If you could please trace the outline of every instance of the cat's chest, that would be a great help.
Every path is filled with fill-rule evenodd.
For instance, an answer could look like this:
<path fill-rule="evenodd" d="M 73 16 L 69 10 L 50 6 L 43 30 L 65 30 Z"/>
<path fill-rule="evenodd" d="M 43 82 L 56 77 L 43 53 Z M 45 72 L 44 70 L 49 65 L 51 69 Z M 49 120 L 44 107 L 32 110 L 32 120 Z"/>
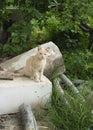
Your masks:
<path fill-rule="evenodd" d="M 37 62 L 37 66 L 40 67 L 44 67 L 46 63 L 46 60 L 41 60 Z"/>
<path fill-rule="evenodd" d="M 44 60 L 36 60 L 33 65 L 34 67 L 35 69 L 35 67 L 39 69 L 44 68 L 46 63 L 46 59 L 42 59 Z"/>

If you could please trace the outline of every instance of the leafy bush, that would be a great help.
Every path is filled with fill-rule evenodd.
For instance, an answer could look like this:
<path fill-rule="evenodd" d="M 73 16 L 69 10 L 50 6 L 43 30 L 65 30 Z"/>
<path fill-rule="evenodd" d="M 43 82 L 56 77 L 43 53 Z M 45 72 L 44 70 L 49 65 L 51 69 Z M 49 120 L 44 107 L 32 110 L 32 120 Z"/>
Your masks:
<path fill-rule="evenodd" d="M 70 78 L 83 79 L 92 79 L 93 75 L 93 65 L 92 60 L 93 62 L 93 56 L 92 52 L 88 51 L 80 51 L 74 50 L 76 51 L 63 52 L 63 55 L 66 68 L 66 73 L 69 77 L 70 75 Z"/>
<path fill-rule="evenodd" d="M 50 40 L 55 42 L 61 49 L 77 48 L 78 46 L 82 46 L 85 48 L 87 47 L 88 41 L 88 35 L 83 32 L 82 31 L 79 26 L 81 21 L 87 20 L 88 25 L 92 26 L 92 8 L 93 2 L 88 3 L 87 0 L 77 1 L 79 0 L 73 0 L 72 4 L 68 1 L 60 0 L 41 0 L 39 3 L 37 0 L 35 1 L 28 0 L 26 1 L 22 0 L 14 1 L 7 1 L 7 2 L 4 0 L 2 3 L 3 7 L 1 7 L 2 16 L 0 22 L 4 19 L 7 20 L 9 16 L 10 13 L 5 10 L 6 6 L 15 6 L 22 12 L 23 18 L 21 21 L 15 23 L 8 31 L 10 31 L 12 35 L 12 37 L 11 46 L 15 46 L 15 48 L 19 46 L 18 55 L 20 49 L 20 53 L 37 45 L 37 44 L 41 44 Z M 26 43 L 29 41 L 29 44 Z M 22 49 L 19 47 L 22 46 Z M 5 12 L 4 14 L 2 13 Z M 5 46 L 4 49 L 6 48 Z M 3 51 L 6 52 L 8 51 Z M 70 7 L 69 5 L 70 3 Z M 86 10 L 87 8 L 87 12 Z"/>

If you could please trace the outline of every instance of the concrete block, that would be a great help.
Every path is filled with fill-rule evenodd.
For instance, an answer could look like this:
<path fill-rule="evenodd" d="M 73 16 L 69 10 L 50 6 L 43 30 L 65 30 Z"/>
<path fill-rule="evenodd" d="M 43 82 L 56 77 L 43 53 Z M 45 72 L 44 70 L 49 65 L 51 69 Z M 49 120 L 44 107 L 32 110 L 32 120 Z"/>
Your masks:
<path fill-rule="evenodd" d="M 2 114 L 13 113 L 18 111 L 18 107 L 23 103 L 31 104 L 32 108 L 34 108 L 38 106 L 39 105 L 44 106 L 42 105 L 46 104 L 47 100 L 49 99 L 52 92 L 52 84 L 45 76 L 44 78 L 44 82 L 35 82 L 28 78 L 24 77 L 20 78 L 14 78 L 14 80 L 0 80 L 0 115 Z"/>

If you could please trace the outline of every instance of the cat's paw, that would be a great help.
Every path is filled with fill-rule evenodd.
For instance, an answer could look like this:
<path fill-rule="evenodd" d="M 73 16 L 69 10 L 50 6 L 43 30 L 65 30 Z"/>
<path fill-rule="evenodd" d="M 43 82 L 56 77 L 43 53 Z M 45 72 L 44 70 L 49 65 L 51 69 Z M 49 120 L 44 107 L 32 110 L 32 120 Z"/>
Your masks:
<path fill-rule="evenodd" d="M 38 79 L 35 79 L 35 82 L 42 82 Z"/>
<path fill-rule="evenodd" d="M 40 82 L 40 80 L 38 79 L 32 78 L 30 79 L 36 82 Z"/>
<path fill-rule="evenodd" d="M 34 77 L 30 77 L 31 80 L 34 80 Z"/>
<path fill-rule="evenodd" d="M 32 79 L 36 82 L 40 82 L 40 80 L 41 79 L 37 78 Z"/>
<path fill-rule="evenodd" d="M 44 81 L 43 77 L 41 80 L 40 78 L 40 82 L 44 82 Z"/>

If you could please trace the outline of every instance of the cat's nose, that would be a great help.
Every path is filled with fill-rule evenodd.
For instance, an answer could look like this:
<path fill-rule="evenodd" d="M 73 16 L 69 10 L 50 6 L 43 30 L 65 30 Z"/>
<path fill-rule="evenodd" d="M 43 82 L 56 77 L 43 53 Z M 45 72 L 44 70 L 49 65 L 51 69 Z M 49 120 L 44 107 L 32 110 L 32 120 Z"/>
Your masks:
<path fill-rule="evenodd" d="M 41 57 L 44 58 L 44 56 Z"/>

